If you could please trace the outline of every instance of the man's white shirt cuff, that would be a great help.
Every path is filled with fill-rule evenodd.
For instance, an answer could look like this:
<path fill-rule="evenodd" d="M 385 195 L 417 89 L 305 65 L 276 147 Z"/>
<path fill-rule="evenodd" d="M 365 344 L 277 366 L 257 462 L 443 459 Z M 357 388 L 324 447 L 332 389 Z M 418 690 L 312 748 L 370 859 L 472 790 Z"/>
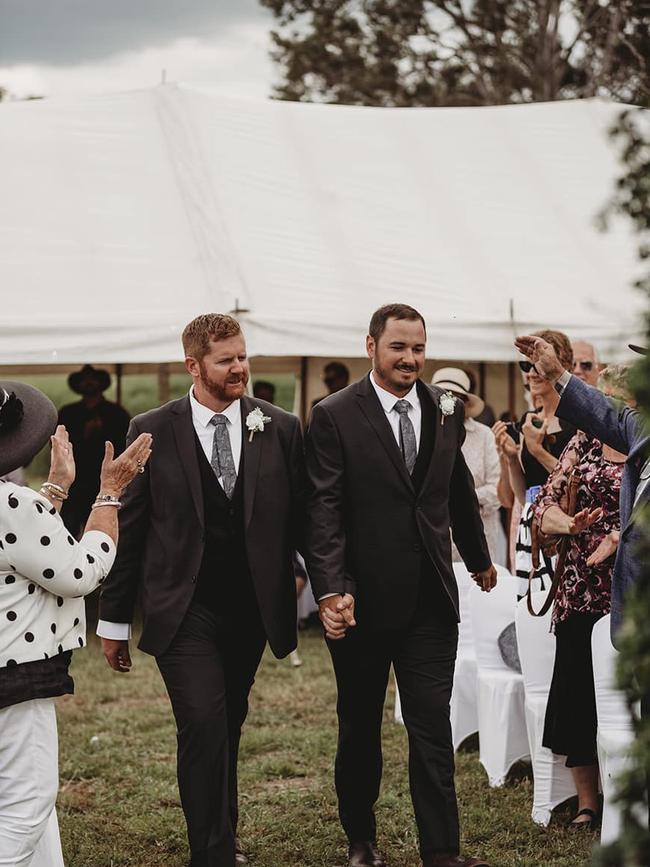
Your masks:
<path fill-rule="evenodd" d="M 95 633 L 100 637 L 119 641 L 130 640 L 132 636 L 132 625 L 129 623 L 115 623 L 99 619 Z"/>
<path fill-rule="evenodd" d="M 342 594 L 336 593 L 327 593 L 320 597 L 319 598 L 319 602 L 332 597 L 336 596 L 340 596 Z"/>

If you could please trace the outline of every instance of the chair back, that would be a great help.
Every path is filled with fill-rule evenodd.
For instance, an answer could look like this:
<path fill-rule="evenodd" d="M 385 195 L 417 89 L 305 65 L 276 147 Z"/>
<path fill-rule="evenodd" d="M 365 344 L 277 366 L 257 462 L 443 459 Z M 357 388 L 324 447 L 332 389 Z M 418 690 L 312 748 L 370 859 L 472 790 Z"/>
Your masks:
<path fill-rule="evenodd" d="M 473 643 L 474 645 L 471 616 L 471 609 L 469 601 L 469 592 L 473 583 L 470 573 L 462 562 L 453 562 L 453 568 L 458 588 L 460 621 L 459 626 L 459 639 L 458 644 L 459 652 L 464 649 L 474 652 Z"/>
<path fill-rule="evenodd" d="M 543 617 L 532 617 L 528 611 L 526 597 L 517 603 L 515 617 L 517 642 L 525 689 L 527 697 L 535 695 L 547 697 L 549 691 L 553 672 L 556 645 L 555 638 L 551 631 L 551 610 Z M 534 610 L 539 610 L 549 591 L 544 590 L 532 594 L 532 602 Z"/>
<path fill-rule="evenodd" d="M 611 615 L 604 616 L 595 624 L 592 634 L 592 652 L 594 681 L 597 711 L 598 727 L 600 731 L 633 731 L 632 719 L 623 691 L 616 686 L 616 668 L 618 652 L 612 645 L 610 631 Z"/>
<path fill-rule="evenodd" d="M 487 594 L 476 585 L 472 586 L 469 592 L 473 635 L 478 667 L 479 669 L 508 670 L 501 656 L 498 644 L 498 637 L 505 627 L 512 623 L 515 617 L 515 613 L 519 580 L 507 573 L 499 575 L 496 587 Z"/>

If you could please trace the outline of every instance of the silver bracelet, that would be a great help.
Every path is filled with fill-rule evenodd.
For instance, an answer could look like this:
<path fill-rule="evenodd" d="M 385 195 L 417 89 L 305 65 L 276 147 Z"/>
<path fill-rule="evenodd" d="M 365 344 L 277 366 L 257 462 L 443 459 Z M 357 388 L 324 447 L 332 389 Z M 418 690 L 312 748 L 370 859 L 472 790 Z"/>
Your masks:
<path fill-rule="evenodd" d="M 117 508 L 118 510 L 122 507 L 122 503 L 116 499 L 108 500 L 96 501 L 91 505 L 91 510 L 101 507 L 106 506 L 111 506 Z"/>

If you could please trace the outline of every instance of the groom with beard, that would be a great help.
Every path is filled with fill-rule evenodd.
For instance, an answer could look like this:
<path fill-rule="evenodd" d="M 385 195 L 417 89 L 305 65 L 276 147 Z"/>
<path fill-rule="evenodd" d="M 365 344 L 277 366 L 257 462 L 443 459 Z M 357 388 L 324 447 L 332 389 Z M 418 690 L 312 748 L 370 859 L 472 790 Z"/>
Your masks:
<path fill-rule="evenodd" d="M 153 435 L 155 453 L 127 492 L 120 515 L 120 540 L 116 562 L 102 589 L 98 630 L 107 662 L 116 672 L 130 671 L 129 641 L 137 596 L 141 602 L 143 625 L 139 648 L 155 658 L 168 692 L 177 725 L 179 790 L 187 825 L 192 867 L 230 867 L 248 861 L 237 843 L 237 758 L 241 731 L 248 709 L 248 697 L 267 639 L 276 657 L 285 656 L 296 647 L 296 606 L 293 553 L 298 546 L 304 505 L 304 467 L 300 424 L 296 417 L 264 401 L 245 396 L 249 373 L 245 342 L 238 322 L 225 314 L 205 314 L 189 322 L 182 335 L 186 367 L 193 380 L 188 395 L 133 418 L 127 438 L 129 443 L 145 430 Z"/>
<path fill-rule="evenodd" d="M 421 381 L 425 357 L 426 330 L 423 316 L 404 303 L 384 306 L 372 314 L 366 346 L 373 370 L 360 381 L 324 399 L 314 407 L 306 439 L 310 494 L 308 502 L 307 566 L 325 630 L 337 682 L 339 731 L 335 776 L 340 818 L 349 843 L 349 867 L 387 867 L 377 847 L 374 805 L 379 794 L 382 767 L 381 728 L 384 701 L 391 663 L 395 669 L 409 741 L 409 774 L 423 867 L 488 867 L 483 859 L 459 858 L 459 831 L 449 710 L 458 635 L 458 591 L 451 563 L 450 526 L 460 554 L 482 590 L 490 591 L 496 582 L 496 571 L 490 560 L 473 481 L 461 451 L 464 435 L 463 402 Z"/>

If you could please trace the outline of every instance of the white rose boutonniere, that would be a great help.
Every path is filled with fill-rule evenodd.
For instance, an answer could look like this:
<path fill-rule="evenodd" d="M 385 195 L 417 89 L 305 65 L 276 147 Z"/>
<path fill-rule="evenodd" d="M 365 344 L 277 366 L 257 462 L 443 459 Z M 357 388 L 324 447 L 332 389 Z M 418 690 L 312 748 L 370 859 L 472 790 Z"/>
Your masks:
<path fill-rule="evenodd" d="M 264 431 L 266 425 L 272 421 L 271 417 L 264 415 L 263 411 L 258 407 L 257 407 L 249 413 L 245 420 L 246 426 L 250 433 L 249 438 L 249 442 L 251 442 L 255 433 Z"/>
<path fill-rule="evenodd" d="M 455 411 L 456 401 L 456 397 L 451 392 L 447 391 L 440 396 L 439 401 L 439 406 L 442 415 L 441 420 L 441 425 L 444 425 L 445 417 L 453 415 Z"/>

